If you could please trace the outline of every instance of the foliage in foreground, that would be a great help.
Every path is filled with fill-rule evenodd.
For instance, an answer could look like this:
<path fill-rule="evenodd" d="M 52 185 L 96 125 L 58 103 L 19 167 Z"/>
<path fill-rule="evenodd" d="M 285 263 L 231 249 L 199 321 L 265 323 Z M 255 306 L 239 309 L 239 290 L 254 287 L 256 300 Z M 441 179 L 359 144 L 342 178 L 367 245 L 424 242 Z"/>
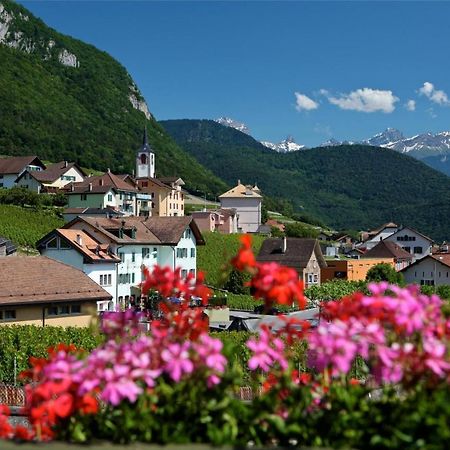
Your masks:
<path fill-rule="evenodd" d="M 61 227 L 64 223 L 63 219 L 57 216 L 53 210 L 36 210 L 29 208 L 24 208 L 17 206 L 0 204 L 0 235 L 9 239 L 19 246 L 25 246 L 34 247 L 37 241 L 53 229 Z"/>
<path fill-rule="evenodd" d="M 32 429 L 9 425 L 7 408 L 0 407 L 0 437 L 40 441 L 56 439 L 84 442 L 101 439 L 124 443 L 139 441 L 163 444 L 196 442 L 217 445 L 274 445 L 287 446 L 291 444 L 368 449 L 444 449 L 449 437 L 450 321 L 443 316 L 439 297 L 422 295 L 416 285 L 404 288 L 386 283 L 369 284 L 367 294 L 359 293 L 324 304 L 321 323 L 316 327 L 288 316 L 279 316 L 277 328 L 261 325 L 259 334 L 249 336 L 245 343 L 248 380 L 254 398 L 244 403 L 236 395 L 243 382 L 243 375 L 229 345 L 208 334 L 208 324 L 200 308 L 189 308 L 190 297 L 200 297 L 205 305 L 211 293 L 199 277 L 182 278 L 180 270 L 155 267 L 151 273 L 146 271 L 142 292 L 159 292 L 163 298 L 179 295 L 180 303 L 162 302 L 163 318 L 151 322 L 150 333 L 141 332 L 139 315 L 131 311 L 104 314 L 101 329 L 105 338 L 89 355 L 67 344 L 51 349 L 46 359 L 32 359 L 30 370 L 23 375 L 30 383 L 26 387 L 28 417 Z M 294 301 L 304 308 L 303 288 L 295 270 L 272 263 L 257 263 L 247 236 L 238 254 L 232 261 L 233 267 L 251 275 L 250 284 L 257 298 L 263 298 L 265 310 L 279 303 L 289 306 Z M 359 366 L 363 377 L 354 379 L 355 363 Z M 302 357 L 294 364 L 296 347 Z"/>

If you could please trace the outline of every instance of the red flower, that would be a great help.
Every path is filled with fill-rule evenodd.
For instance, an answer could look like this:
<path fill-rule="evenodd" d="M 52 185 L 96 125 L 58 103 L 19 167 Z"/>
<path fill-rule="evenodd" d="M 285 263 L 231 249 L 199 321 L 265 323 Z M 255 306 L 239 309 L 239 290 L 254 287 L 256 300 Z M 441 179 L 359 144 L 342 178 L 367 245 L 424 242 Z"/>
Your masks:
<path fill-rule="evenodd" d="M 31 430 L 21 425 L 17 425 L 14 429 L 14 436 L 16 440 L 23 441 L 29 441 L 33 440 L 34 436 Z"/>
<path fill-rule="evenodd" d="M 251 236 L 246 234 L 246 235 L 241 236 L 240 240 L 241 242 L 241 247 L 238 252 L 237 256 L 232 259 L 231 263 L 237 270 L 242 271 L 249 271 L 256 266 L 256 260 L 251 247 L 252 240 Z"/>
<path fill-rule="evenodd" d="M 79 404 L 78 404 L 76 408 L 80 410 L 82 414 L 95 414 L 98 412 L 99 408 L 98 401 L 92 396 L 88 394 L 85 394 L 81 399 Z"/>

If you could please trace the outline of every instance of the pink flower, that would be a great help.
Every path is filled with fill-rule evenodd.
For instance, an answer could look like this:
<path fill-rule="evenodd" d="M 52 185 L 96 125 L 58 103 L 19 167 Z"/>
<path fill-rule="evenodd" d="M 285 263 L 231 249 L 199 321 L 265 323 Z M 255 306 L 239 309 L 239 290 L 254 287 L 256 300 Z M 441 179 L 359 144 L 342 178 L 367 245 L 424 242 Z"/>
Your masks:
<path fill-rule="evenodd" d="M 425 365 L 434 372 L 437 376 L 442 377 L 446 376 L 450 368 L 450 364 L 446 360 L 446 352 L 447 350 L 444 344 L 436 339 L 432 338 L 426 338 L 424 341 L 423 346 L 425 353 Z"/>
<path fill-rule="evenodd" d="M 170 344 L 162 351 L 161 356 L 162 360 L 166 363 L 164 369 L 174 381 L 178 382 L 184 374 L 192 373 L 194 369 L 194 365 L 189 356 L 189 352 L 190 342 L 184 342 L 183 344 L 175 343 Z"/>

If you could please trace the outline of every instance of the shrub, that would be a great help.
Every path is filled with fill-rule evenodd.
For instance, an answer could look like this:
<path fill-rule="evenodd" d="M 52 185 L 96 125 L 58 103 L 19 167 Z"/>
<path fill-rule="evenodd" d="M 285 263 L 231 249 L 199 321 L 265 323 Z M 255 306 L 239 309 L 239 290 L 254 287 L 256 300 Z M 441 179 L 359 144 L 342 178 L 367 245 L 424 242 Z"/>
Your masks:
<path fill-rule="evenodd" d="M 370 269 L 367 274 L 366 279 L 369 282 L 376 282 L 385 281 L 394 284 L 403 285 L 404 283 L 403 275 L 400 273 L 395 271 L 394 267 L 386 263 L 382 263 L 376 265 Z"/>

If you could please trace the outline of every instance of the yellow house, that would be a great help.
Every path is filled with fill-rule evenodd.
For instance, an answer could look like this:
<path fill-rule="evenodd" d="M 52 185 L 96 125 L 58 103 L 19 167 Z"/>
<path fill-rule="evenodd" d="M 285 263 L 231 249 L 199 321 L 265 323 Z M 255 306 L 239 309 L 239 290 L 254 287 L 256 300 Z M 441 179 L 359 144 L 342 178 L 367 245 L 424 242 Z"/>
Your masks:
<path fill-rule="evenodd" d="M 0 325 L 69 326 L 85 327 L 89 325 L 93 314 L 96 312 L 96 305 L 98 301 L 110 301 L 112 296 L 80 270 L 76 269 L 71 266 L 43 256 L 30 257 L 26 256 L 17 256 L 13 258 L 0 258 Z"/>

